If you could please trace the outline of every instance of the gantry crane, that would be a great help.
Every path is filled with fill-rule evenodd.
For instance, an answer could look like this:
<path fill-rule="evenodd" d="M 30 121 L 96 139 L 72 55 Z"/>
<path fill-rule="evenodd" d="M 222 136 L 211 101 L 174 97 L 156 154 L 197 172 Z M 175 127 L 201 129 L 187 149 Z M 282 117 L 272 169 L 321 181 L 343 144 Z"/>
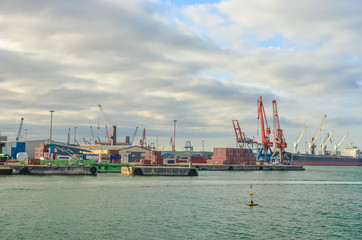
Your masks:
<path fill-rule="evenodd" d="M 192 146 L 190 141 L 188 141 L 190 140 L 186 141 L 185 148 L 184 146 L 185 151 L 188 151 L 193 152 L 193 146 Z"/>
<path fill-rule="evenodd" d="M 271 158 L 273 161 L 273 157 L 277 154 L 279 155 L 279 163 L 283 162 L 282 161 L 282 158 L 285 151 L 284 149 L 287 147 L 287 144 L 283 134 L 283 130 L 280 128 L 280 124 L 279 119 L 277 107 L 276 100 L 274 100 L 272 101 L 273 109 L 273 126 L 274 140 L 275 148 L 276 148 Z M 289 163 L 289 158 L 288 161 Z"/>
<path fill-rule="evenodd" d="M 327 136 L 326 140 L 322 143 L 321 148 L 321 155 L 326 155 L 327 151 L 326 153 L 326 149 L 327 145 L 331 138 L 334 132 L 334 130 L 331 130 L 333 131 L 329 134 L 327 134 Z"/>
<path fill-rule="evenodd" d="M 101 104 L 98 104 L 98 107 L 102 115 L 104 121 L 107 134 L 107 138 L 109 143 L 112 145 L 116 145 L 116 126 L 111 122 L 109 118 L 105 113 L 103 108 Z"/>
<path fill-rule="evenodd" d="M 302 136 L 303 136 L 306 129 L 306 128 L 305 126 L 297 140 L 295 141 L 294 142 L 294 153 L 297 153 L 297 148 L 299 143 L 302 138 Z"/>
<path fill-rule="evenodd" d="M 309 144 L 309 153 L 311 154 L 315 154 L 315 152 L 316 144 L 320 135 L 321 131 L 323 127 L 323 124 L 325 120 L 327 115 L 325 114 L 322 120 L 322 122 L 314 138 L 312 138 L 312 140 Z"/>
<path fill-rule="evenodd" d="M 22 116 L 20 123 L 18 131 L 16 138 L 16 141 L 19 141 L 20 140 L 23 123 L 24 119 Z"/>
<path fill-rule="evenodd" d="M 262 141 L 262 148 L 261 148 L 258 156 L 258 160 L 262 158 L 263 157 L 266 163 L 267 162 L 269 161 L 268 152 L 269 151 L 272 155 L 271 147 L 273 146 L 273 142 L 270 141 L 270 134 L 271 132 L 267 122 L 265 111 L 262 100 L 262 99 L 261 95 L 259 99 L 258 98 L 257 107 L 258 115 L 257 119 L 260 119 L 261 123 Z M 265 121 L 265 125 L 264 127 L 264 123 Z"/>
<path fill-rule="evenodd" d="M 348 132 L 346 132 L 346 133 L 342 138 L 337 144 L 334 144 L 334 150 L 333 154 L 336 155 L 337 155 L 337 151 L 342 142 L 344 141 L 348 134 Z"/>

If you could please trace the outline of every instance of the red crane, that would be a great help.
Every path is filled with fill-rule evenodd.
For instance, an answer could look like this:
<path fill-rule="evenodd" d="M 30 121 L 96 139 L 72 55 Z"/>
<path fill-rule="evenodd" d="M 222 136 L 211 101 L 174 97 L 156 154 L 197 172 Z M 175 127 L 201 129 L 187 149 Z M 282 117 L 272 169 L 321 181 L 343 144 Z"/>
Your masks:
<path fill-rule="evenodd" d="M 246 137 L 244 132 L 242 132 L 239 124 L 238 120 L 232 120 L 233 125 L 236 138 L 236 141 L 240 148 L 244 149 L 246 149 L 244 148 L 253 149 L 253 144 L 257 142 L 254 142 L 254 140 Z"/>
<path fill-rule="evenodd" d="M 288 147 L 287 146 L 287 144 L 283 134 L 283 132 L 280 128 L 280 125 L 279 120 L 277 107 L 276 100 L 274 100 L 272 101 L 273 107 L 273 120 L 274 130 L 273 128 L 274 138 L 275 148 L 276 148 L 272 156 L 271 157 L 272 161 L 273 161 L 277 160 L 273 158 L 277 153 L 278 155 L 279 163 L 281 163 L 284 161 L 282 160 L 287 160 L 289 164 L 290 160 L 289 157 L 283 157 L 284 152 L 284 148 Z"/>
<path fill-rule="evenodd" d="M 241 131 L 238 120 L 232 120 L 232 122 L 233 124 L 236 137 L 236 141 L 239 145 L 239 146 L 243 147 L 243 143 L 245 142 L 245 136 L 244 132 Z"/>
<path fill-rule="evenodd" d="M 279 120 L 277 107 L 276 100 L 274 100 L 272 101 L 273 105 L 273 119 L 274 127 L 273 131 L 274 135 L 274 139 L 275 147 L 278 148 L 283 149 L 287 147 L 287 144 L 284 137 L 283 132 L 280 128 L 280 125 Z"/>
<path fill-rule="evenodd" d="M 262 139 L 262 148 L 259 154 L 258 158 L 259 160 L 262 153 L 263 153 L 265 157 L 265 161 L 267 161 L 267 153 L 268 149 L 273 146 L 273 142 L 270 141 L 270 135 L 271 131 L 270 128 L 267 123 L 267 120 L 261 96 L 260 97 L 258 100 L 257 106 L 258 108 L 258 118 L 256 119 L 260 119 L 261 123 Z M 264 127 L 264 123 L 265 121 L 265 125 Z"/>

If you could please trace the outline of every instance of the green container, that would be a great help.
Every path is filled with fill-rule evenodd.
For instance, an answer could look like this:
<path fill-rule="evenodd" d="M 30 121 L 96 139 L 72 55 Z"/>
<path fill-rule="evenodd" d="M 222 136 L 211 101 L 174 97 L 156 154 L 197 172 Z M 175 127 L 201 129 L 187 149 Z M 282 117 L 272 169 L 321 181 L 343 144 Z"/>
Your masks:
<path fill-rule="evenodd" d="M 40 164 L 43 165 L 47 165 L 48 164 L 48 160 L 40 160 Z"/>

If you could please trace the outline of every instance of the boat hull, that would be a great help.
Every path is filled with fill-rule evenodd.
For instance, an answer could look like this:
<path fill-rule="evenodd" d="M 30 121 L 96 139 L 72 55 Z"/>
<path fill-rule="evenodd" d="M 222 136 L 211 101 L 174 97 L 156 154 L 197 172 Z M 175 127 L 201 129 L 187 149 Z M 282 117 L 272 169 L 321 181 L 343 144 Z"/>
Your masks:
<path fill-rule="evenodd" d="M 362 166 L 362 158 L 344 157 L 332 156 L 310 155 L 306 154 L 304 155 L 293 155 L 292 157 L 291 164 L 296 165 L 317 166 Z"/>

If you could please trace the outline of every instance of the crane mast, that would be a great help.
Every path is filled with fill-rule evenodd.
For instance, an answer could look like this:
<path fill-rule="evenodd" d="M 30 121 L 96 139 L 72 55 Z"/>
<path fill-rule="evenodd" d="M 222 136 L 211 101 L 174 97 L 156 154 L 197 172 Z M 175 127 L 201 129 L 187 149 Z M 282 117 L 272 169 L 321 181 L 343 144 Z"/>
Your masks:
<path fill-rule="evenodd" d="M 337 155 L 337 151 L 342 142 L 344 141 L 348 134 L 348 132 L 346 132 L 346 133 L 342 138 L 337 144 L 334 144 L 334 154 Z"/>
<path fill-rule="evenodd" d="M 113 145 L 117 144 L 116 143 L 116 128 L 105 113 L 103 108 L 101 104 L 98 104 L 98 107 L 102 115 L 104 121 L 107 134 L 107 138 L 109 143 Z"/>
<path fill-rule="evenodd" d="M 276 100 L 274 100 L 272 101 L 273 107 L 273 122 L 274 130 L 273 128 L 274 135 L 274 139 L 275 147 L 278 148 L 283 149 L 287 147 L 287 144 L 284 137 L 283 132 L 280 127 L 280 126 L 277 107 Z"/>
<path fill-rule="evenodd" d="M 265 157 L 265 161 L 267 161 L 268 160 L 267 153 L 273 145 L 273 142 L 270 141 L 270 132 L 271 134 L 270 128 L 267 123 L 267 121 L 265 111 L 262 100 L 262 99 L 261 95 L 259 99 L 258 98 L 257 107 L 258 115 L 257 119 L 260 119 L 261 124 L 262 140 L 262 148 L 259 154 L 258 159 L 260 159 L 260 157 L 262 154 L 263 153 Z M 264 124 L 265 121 L 265 126 Z"/>
<path fill-rule="evenodd" d="M 142 139 L 140 141 L 140 146 L 143 147 L 144 147 L 145 143 L 146 135 L 146 130 L 144 127 L 143 132 Z"/>
<path fill-rule="evenodd" d="M 138 126 L 137 126 L 132 137 L 131 142 L 130 140 L 130 145 L 133 145 L 134 140 L 136 136 L 138 130 Z"/>
<path fill-rule="evenodd" d="M 294 142 L 294 153 L 297 153 L 297 148 L 299 143 L 303 136 L 306 129 L 306 128 L 305 126 L 297 140 L 295 141 Z"/>
<path fill-rule="evenodd" d="M 309 150 L 310 154 L 315 154 L 316 143 L 317 143 L 319 136 L 323 127 L 324 120 L 325 120 L 327 115 L 325 114 L 319 129 L 316 134 L 314 138 L 312 138 L 312 140 L 309 144 Z"/>
<path fill-rule="evenodd" d="M 327 145 L 331 138 L 334 132 L 334 130 L 331 130 L 333 131 L 329 134 L 328 135 L 325 141 L 322 143 L 321 148 L 322 149 L 321 152 L 322 155 L 326 155 L 326 149 Z"/>
<path fill-rule="evenodd" d="M 276 100 L 274 100 L 272 101 L 273 109 L 273 128 L 274 138 L 275 148 L 276 148 L 271 158 L 272 158 L 273 161 L 273 157 L 277 154 L 279 155 L 279 163 L 281 163 L 283 159 L 282 160 L 283 157 L 282 156 L 284 152 L 284 150 L 287 146 L 287 144 L 283 134 L 283 132 L 280 127 L 278 112 L 277 107 Z M 289 163 L 289 158 L 288 161 Z"/>
<path fill-rule="evenodd" d="M 16 141 L 19 141 L 20 140 L 23 123 L 24 119 L 22 116 L 20 123 L 18 131 L 16 138 Z"/>
<path fill-rule="evenodd" d="M 232 120 L 233 125 L 236 138 L 236 141 L 239 146 L 239 147 L 244 148 L 244 144 L 246 139 L 245 136 L 244 132 L 242 132 L 239 124 L 238 120 Z"/>

